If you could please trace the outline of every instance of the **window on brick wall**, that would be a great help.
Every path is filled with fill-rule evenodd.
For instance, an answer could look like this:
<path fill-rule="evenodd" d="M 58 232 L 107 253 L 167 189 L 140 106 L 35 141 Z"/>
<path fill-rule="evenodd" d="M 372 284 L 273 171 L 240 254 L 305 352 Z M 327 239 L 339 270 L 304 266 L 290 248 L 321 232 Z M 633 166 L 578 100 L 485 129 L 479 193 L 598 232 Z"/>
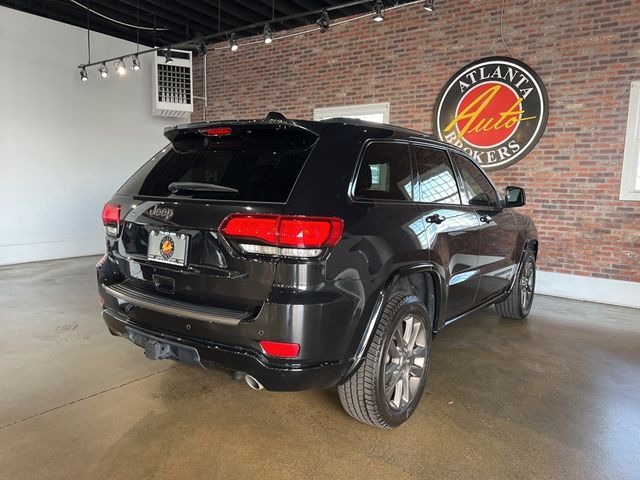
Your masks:
<path fill-rule="evenodd" d="M 623 165 L 620 193 L 620 200 L 635 200 L 640 201 L 640 81 L 632 82 L 630 97 Z"/>
<path fill-rule="evenodd" d="M 351 118 L 380 123 L 389 123 L 389 103 L 377 103 L 375 104 L 369 104 L 345 106 L 336 107 L 320 108 L 314 109 L 314 120 L 318 121 L 331 118 Z"/>

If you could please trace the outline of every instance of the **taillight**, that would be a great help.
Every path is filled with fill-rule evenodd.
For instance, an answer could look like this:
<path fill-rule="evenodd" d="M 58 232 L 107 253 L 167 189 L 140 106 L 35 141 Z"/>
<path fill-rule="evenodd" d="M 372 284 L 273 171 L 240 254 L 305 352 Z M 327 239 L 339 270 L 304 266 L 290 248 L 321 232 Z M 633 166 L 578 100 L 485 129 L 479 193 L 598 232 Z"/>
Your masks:
<path fill-rule="evenodd" d="M 278 219 L 279 217 L 275 215 L 250 215 L 232 214 L 224 219 L 220 227 L 220 232 L 230 237 L 235 237 L 260 240 L 270 244 L 276 245 L 276 234 Z"/>
<path fill-rule="evenodd" d="M 266 341 L 260 341 L 260 345 L 262 348 L 265 354 L 274 357 L 289 358 L 293 358 L 297 357 L 300 349 L 300 345 L 295 343 L 289 343 Z"/>
<path fill-rule="evenodd" d="M 107 235 L 115 237 L 119 235 L 121 221 L 120 219 L 121 209 L 121 205 L 108 203 L 104 207 L 102 213 L 102 219 Z"/>
<path fill-rule="evenodd" d="M 278 245 L 285 246 L 305 248 L 326 247 L 334 247 L 341 237 L 343 228 L 343 220 L 336 218 L 315 218 L 309 219 L 302 217 L 280 217 L 280 222 L 278 228 Z"/>
<path fill-rule="evenodd" d="M 226 236 L 237 240 L 242 250 L 248 253 L 275 255 L 294 257 L 317 257 L 322 253 L 322 249 L 335 246 L 342 236 L 343 228 L 343 219 L 332 217 L 316 217 L 255 214 L 257 215 L 232 214 L 225 218 L 220 227 L 220 232 Z"/>

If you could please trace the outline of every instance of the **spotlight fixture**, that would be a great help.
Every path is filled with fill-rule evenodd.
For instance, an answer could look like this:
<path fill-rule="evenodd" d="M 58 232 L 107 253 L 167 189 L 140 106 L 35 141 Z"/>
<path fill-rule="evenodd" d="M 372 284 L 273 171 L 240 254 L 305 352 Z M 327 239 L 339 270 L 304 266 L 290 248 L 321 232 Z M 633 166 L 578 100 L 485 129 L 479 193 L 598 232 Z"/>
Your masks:
<path fill-rule="evenodd" d="M 121 58 L 116 61 L 114 65 L 117 72 L 120 76 L 125 75 L 126 73 L 126 67 L 123 58 Z"/>
<path fill-rule="evenodd" d="M 329 30 L 330 26 L 330 21 L 328 13 L 326 10 L 322 10 L 321 16 L 316 22 L 317 25 L 320 29 L 320 33 L 324 33 Z"/>
<path fill-rule="evenodd" d="M 271 44 L 273 40 L 272 30 L 270 24 L 266 24 L 264 28 L 263 34 L 264 36 L 264 43 L 267 44 Z"/>
<path fill-rule="evenodd" d="M 98 70 L 101 78 L 107 78 L 108 76 L 108 70 L 105 62 L 103 62 L 100 66 Z"/>
<path fill-rule="evenodd" d="M 429 12 L 433 12 L 434 10 L 434 0 L 425 0 L 423 9 Z"/>
<path fill-rule="evenodd" d="M 239 48 L 238 43 L 237 45 L 236 37 L 235 33 L 232 33 L 229 40 L 230 50 L 233 52 L 237 51 Z"/>
<path fill-rule="evenodd" d="M 86 82 L 88 80 L 88 76 L 85 67 L 82 67 L 80 70 L 80 77 L 82 82 Z"/>
<path fill-rule="evenodd" d="M 172 63 L 173 61 L 173 60 L 170 47 L 164 50 L 165 63 Z"/>
<path fill-rule="evenodd" d="M 140 70 L 141 66 L 140 65 L 140 60 L 138 54 L 136 54 L 131 57 L 132 59 L 132 68 L 135 72 L 136 71 Z"/>
<path fill-rule="evenodd" d="M 378 0 L 375 5 L 372 18 L 374 22 L 380 22 L 384 21 L 385 18 L 384 13 L 384 7 L 382 1 L 383 0 Z"/>

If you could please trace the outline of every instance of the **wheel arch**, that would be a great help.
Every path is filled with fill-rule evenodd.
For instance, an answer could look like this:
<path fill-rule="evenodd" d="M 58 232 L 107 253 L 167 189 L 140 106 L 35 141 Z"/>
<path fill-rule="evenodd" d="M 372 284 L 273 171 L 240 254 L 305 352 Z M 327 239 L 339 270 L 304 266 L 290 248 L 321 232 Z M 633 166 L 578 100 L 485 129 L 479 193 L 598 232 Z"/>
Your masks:
<path fill-rule="evenodd" d="M 385 296 L 387 299 L 397 292 L 403 292 L 414 295 L 423 302 L 427 308 L 432 324 L 433 333 L 436 333 L 438 328 L 438 320 L 442 306 L 442 281 L 434 265 L 425 263 L 426 264 L 418 264 L 398 269 L 391 274 L 385 285 L 387 292 Z"/>
<path fill-rule="evenodd" d="M 515 285 L 515 283 L 523 267 L 524 260 L 526 255 L 528 251 L 532 251 L 535 259 L 537 262 L 538 248 L 539 243 L 537 239 L 529 239 L 524 242 L 524 246 L 521 251 L 519 260 L 515 271 L 511 283 L 505 293 L 504 297 L 508 296 L 511 292 Z"/>
<path fill-rule="evenodd" d="M 432 335 L 438 332 L 441 309 L 444 301 L 443 282 L 434 264 L 424 262 L 400 267 L 390 273 L 380 290 L 360 343 L 353 358 L 353 363 L 343 378 L 347 379 L 357 369 L 363 359 L 370 344 L 375 330 L 380 320 L 380 315 L 386 302 L 396 293 L 405 293 L 414 295 L 422 301 L 427 308 L 432 324 Z"/>

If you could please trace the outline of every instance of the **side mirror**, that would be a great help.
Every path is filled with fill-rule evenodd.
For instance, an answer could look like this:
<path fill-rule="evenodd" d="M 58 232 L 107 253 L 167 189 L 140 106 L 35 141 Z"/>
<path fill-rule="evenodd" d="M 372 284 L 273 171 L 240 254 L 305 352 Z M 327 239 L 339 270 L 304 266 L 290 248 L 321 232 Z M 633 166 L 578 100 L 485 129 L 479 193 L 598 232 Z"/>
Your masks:
<path fill-rule="evenodd" d="M 523 206 L 526 204 L 526 196 L 524 188 L 513 186 L 507 186 L 506 189 L 506 194 L 503 203 L 503 208 L 511 208 Z"/>

